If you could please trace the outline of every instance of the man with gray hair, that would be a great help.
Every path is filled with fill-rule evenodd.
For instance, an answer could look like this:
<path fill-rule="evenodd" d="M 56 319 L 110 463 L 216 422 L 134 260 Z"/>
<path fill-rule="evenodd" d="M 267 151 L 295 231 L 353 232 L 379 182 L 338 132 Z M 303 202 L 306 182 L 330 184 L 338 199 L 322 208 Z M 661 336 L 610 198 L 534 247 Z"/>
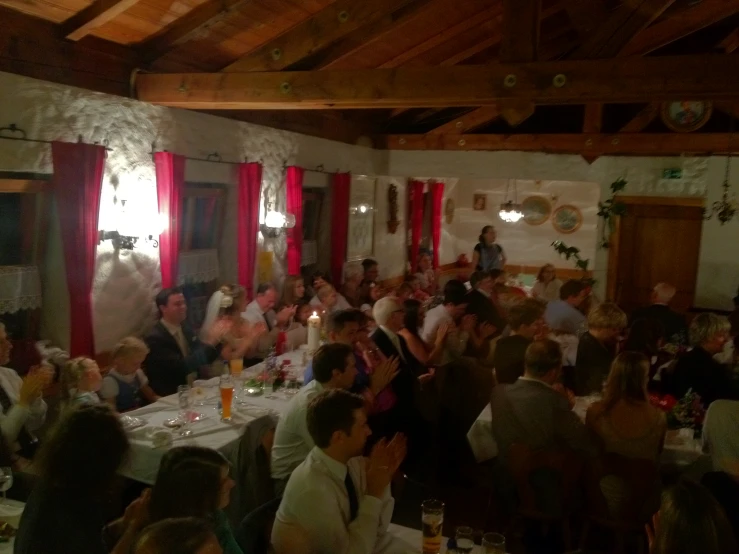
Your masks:
<path fill-rule="evenodd" d="M 704 406 L 708 407 L 715 399 L 738 399 L 739 395 L 736 387 L 729 376 L 728 368 L 717 362 L 713 357 L 723 351 L 725 345 L 729 339 L 730 325 L 726 317 L 710 313 L 701 313 L 695 317 L 691 323 L 689 333 L 692 350 L 679 358 L 676 365 L 670 382 L 669 391 L 675 398 L 682 399 L 689 390 L 699 395 Z"/>
<path fill-rule="evenodd" d="M 665 282 L 659 282 L 654 288 L 650 297 L 651 305 L 633 311 L 630 321 L 631 324 L 640 319 L 653 320 L 659 322 L 664 329 L 665 333 L 665 338 L 668 342 L 683 343 L 687 342 L 687 330 L 685 320 L 683 316 L 673 311 L 669 306 L 678 289 L 673 285 Z"/>

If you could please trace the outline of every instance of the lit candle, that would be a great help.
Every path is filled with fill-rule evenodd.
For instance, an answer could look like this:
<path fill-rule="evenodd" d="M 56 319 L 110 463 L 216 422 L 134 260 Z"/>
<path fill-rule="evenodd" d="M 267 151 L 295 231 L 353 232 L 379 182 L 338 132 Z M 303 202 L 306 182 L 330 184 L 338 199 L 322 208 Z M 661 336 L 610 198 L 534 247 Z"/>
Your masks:
<path fill-rule="evenodd" d="M 320 340 L 321 319 L 315 311 L 308 319 L 308 352 L 311 356 L 315 353 L 319 346 Z"/>

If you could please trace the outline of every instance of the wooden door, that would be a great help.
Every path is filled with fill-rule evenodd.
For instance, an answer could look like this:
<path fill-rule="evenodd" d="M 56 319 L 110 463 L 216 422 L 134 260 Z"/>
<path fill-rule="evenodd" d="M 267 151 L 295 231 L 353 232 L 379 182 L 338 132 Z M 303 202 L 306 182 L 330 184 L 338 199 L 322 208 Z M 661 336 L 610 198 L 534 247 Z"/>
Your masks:
<path fill-rule="evenodd" d="M 627 212 L 617 220 L 610 254 L 608 276 L 608 296 L 621 306 L 627 313 L 638 307 L 648 305 L 652 289 L 658 282 L 669 282 L 678 289 L 671 305 L 676 311 L 684 312 L 693 306 L 696 285 L 703 217 L 702 202 L 697 199 L 677 199 L 650 197 L 626 197 L 619 200 L 626 204 Z"/>

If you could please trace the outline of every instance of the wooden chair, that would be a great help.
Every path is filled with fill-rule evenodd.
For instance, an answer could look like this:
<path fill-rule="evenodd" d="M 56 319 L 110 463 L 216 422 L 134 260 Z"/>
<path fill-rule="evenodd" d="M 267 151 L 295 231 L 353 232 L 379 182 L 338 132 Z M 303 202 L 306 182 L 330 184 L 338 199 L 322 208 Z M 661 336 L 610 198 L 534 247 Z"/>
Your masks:
<path fill-rule="evenodd" d="M 584 463 L 581 457 L 573 451 L 565 449 L 559 450 L 533 450 L 522 442 L 511 445 L 508 456 L 508 466 L 516 486 L 518 498 L 518 507 L 514 521 L 519 518 L 537 521 L 547 525 L 554 523 L 561 524 L 563 538 L 566 550 L 571 550 L 570 516 L 573 508 L 573 501 L 582 472 Z M 556 494 L 561 502 L 562 511 L 556 514 L 548 513 L 541 509 L 537 497 L 537 492 L 530 479 L 531 474 L 539 470 L 549 470 L 555 472 L 559 477 Z"/>
<path fill-rule="evenodd" d="M 650 519 L 648 503 L 654 499 L 657 509 L 659 500 L 656 487 L 659 481 L 659 470 L 656 464 L 650 460 L 628 458 L 610 453 L 600 457 L 588 468 L 586 480 L 587 504 L 586 519 L 580 542 L 581 549 L 586 546 L 589 530 L 594 525 L 611 531 L 615 536 L 616 552 L 625 553 L 625 537 L 629 535 L 637 535 L 639 552 L 643 552 L 644 544 L 643 527 Z M 601 488 L 601 481 L 606 477 L 615 477 L 621 482 L 619 493 L 624 496 L 610 507 Z"/>

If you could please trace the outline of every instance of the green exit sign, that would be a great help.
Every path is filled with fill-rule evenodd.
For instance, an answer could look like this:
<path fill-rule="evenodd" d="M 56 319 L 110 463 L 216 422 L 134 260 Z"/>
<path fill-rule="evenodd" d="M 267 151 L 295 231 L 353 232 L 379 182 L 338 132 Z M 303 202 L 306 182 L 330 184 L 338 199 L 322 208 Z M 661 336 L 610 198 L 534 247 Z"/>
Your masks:
<path fill-rule="evenodd" d="M 670 168 L 668 169 L 663 169 L 662 178 L 665 179 L 681 179 L 683 174 L 682 168 Z"/>

